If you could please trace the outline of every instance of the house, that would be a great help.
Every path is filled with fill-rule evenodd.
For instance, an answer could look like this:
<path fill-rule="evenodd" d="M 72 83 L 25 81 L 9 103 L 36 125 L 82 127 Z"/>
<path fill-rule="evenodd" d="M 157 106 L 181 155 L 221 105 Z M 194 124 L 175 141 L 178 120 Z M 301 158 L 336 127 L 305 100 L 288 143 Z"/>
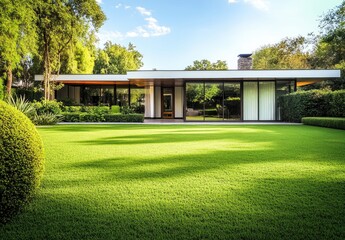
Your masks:
<path fill-rule="evenodd" d="M 145 118 L 172 119 L 183 119 L 187 121 L 275 121 L 280 120 L 279 109 L 277 98 L 282 95 L 296 91 L 297 87 L 328 79 L 340 78 L 340 70 L 251 70 L 251 59 L 250 54 L 240 54 L 238 62 L 239 70 L 215 71 L 160 71 L 156 70 L 148 71 L 130 71 L 125 75 L 112 75 L 108 74 L 92 75 L 60 75 L 55 77 L 54 81 L 65 84 L 63 88 L 55 92 L 55 99 L 65 101 L 69 101 L 75 104 L 96 105 L 102 104 L 107 105 L 133 106 L 145 114 Z M 43 81 L 43 75 L 35 75 L 35 81 Z"/>

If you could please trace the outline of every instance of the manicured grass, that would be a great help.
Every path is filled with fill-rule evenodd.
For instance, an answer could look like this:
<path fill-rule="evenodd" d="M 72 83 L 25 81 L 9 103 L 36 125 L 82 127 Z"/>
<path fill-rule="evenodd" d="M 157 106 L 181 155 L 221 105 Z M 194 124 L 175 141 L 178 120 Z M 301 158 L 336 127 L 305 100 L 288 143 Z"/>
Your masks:
<path fill-rule="evenodd" d="M 308 126 L 283 126 L 165 125 L 74 125 L 38 128 L 45 142 L 46 156 L 46 170 L 41 189 L 31 205 L 10 223 L 1 227 L 0 239 L 345 239 L 345 131 Z"/>

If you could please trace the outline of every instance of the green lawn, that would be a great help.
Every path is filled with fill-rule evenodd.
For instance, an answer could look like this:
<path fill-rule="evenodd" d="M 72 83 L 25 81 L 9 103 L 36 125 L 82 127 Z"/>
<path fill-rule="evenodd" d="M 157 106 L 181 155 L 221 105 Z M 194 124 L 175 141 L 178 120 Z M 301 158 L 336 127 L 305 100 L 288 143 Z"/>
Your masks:
<path fill-rule="evenodd" d="M 308 126 L 186 125 L 61 125 L 59 126 L 38 128 L 44 140 L 46 152 L 46 169 L 41 189 L 31 205 L 27 208 L 9 224 L 0 227 L 0 239 L 275 239 L 345 239 L 345 131 Z"/>

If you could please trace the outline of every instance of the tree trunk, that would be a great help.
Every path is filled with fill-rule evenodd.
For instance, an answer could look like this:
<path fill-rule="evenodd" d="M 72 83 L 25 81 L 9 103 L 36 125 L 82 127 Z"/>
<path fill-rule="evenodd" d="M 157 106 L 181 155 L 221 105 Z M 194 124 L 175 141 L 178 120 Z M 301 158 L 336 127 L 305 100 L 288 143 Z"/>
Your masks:
<path fill-rule="evenodd" d="M 11 63 L 7 70 L 7 93 L 10 97 L 11 93 L 13 79 L 12 70 Z"/>
<path fill-rule="evenodd" d="M 50 86 L 51 70 L 50 63 L 49 48 L 49 44 L 47 40 L 48 39 L 45 39 L 44 54 L 44 96 L 45 100 L 49 100 L 50 98 Z"/>

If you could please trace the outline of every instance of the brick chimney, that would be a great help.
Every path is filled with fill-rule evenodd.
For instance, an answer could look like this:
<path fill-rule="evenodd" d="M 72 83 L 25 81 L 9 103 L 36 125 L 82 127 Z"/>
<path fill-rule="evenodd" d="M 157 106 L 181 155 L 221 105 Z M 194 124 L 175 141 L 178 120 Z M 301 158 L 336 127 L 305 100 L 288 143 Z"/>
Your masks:
<path fill-rule="evenodd" d="M 239 57 L 238 62 L 238 70 L 251 70 L 252 68 L 252 57 L 251 59 L 252 54 L 239 54 L 238 57 Z"/>

